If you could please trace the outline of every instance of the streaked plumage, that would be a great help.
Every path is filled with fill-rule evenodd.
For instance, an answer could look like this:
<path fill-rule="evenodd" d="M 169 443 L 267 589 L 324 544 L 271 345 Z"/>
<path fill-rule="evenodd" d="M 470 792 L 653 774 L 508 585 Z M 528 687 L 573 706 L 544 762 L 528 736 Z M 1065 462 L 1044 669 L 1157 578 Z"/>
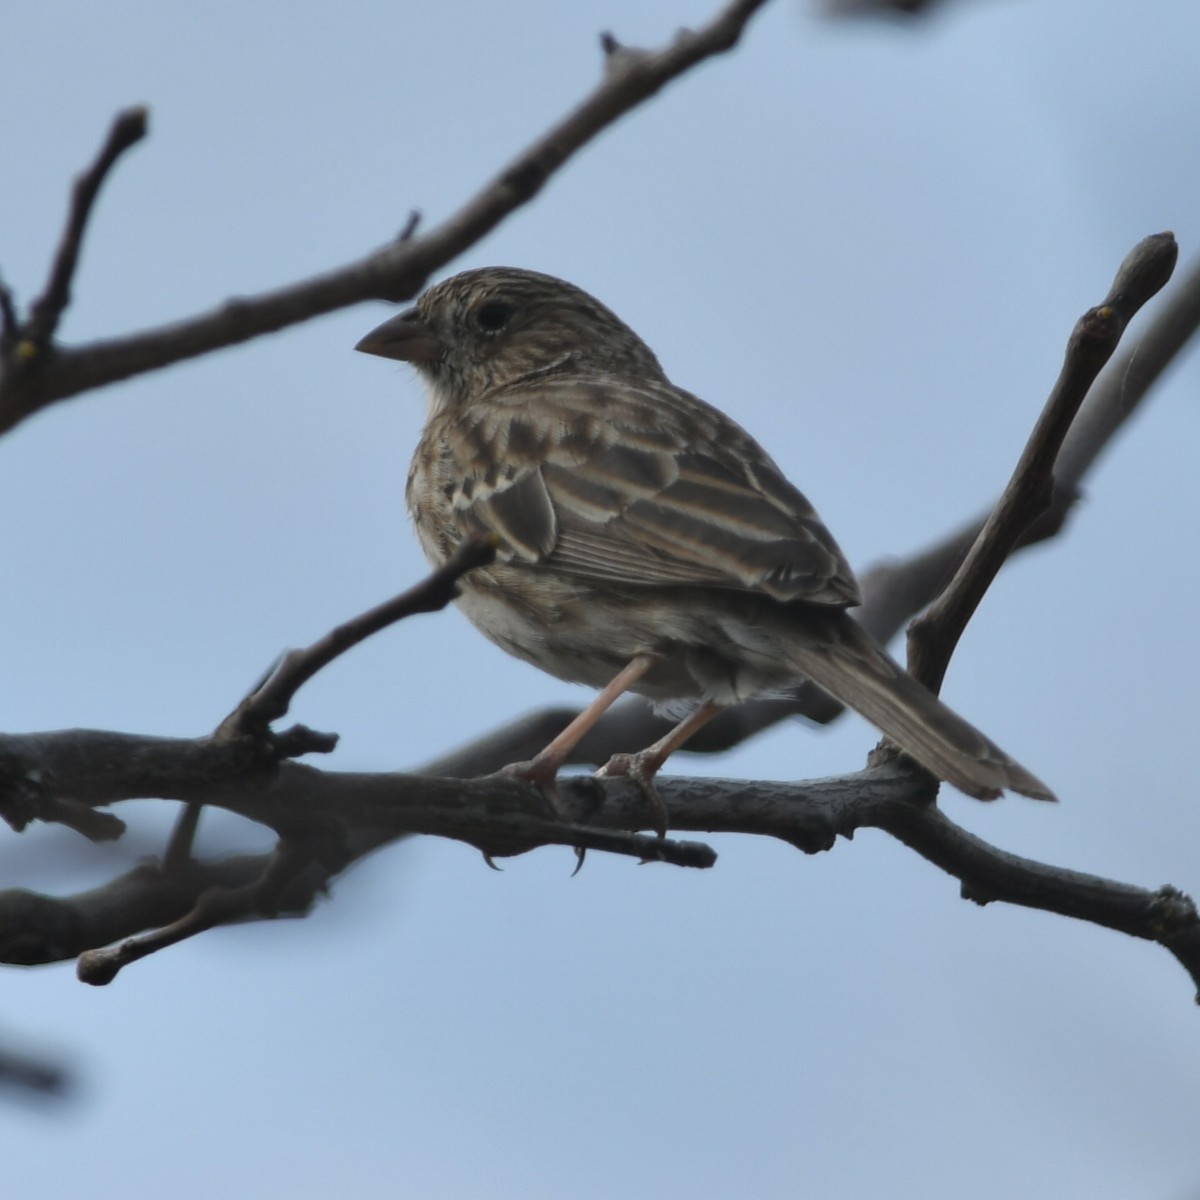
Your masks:
<path fill-rule="evenodd" d="M 904 672 L 844 611 L 861 599 L 851 568 L 811 506 L 749 435 L 721 412 L 669 382 L 650 349 L 609 310 L 577 287 L 545 275 L 492 267 L 460 274 L 425 292 L 415 307 L 364 337 L 358 348 L 415 363 L 429 386 L 429 415 L 409 473 L 407 497 L 421 543 L 432 563 L 442 563 L 466 535 L 493 534 L 500 544 L 496 564 L 466 577 L 458 605 L 483 632 L 506 650 L 561 678 L 602 687 L 637 660 L 632 689 L 669 708 L 703 705 L 706 712 L 790 685 L 806 676 L 872 721 L 931 772 L 982 799 L 1008 788 L 1051 799 L 1044 785 Z M 665 754 L 646 759 L 640 774 L 651 777 Z M 555 752 L 540 772 L 550 779 L 562 758 Z"/>

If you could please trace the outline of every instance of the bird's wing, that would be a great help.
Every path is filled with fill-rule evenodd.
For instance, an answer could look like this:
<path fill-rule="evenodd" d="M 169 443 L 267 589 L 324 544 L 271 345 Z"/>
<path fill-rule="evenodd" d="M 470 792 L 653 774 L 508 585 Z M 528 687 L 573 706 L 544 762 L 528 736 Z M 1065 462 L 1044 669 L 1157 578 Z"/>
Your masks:
<path fill-rule="evenodd" d="M 859 602 L 858 586 L 844 556 L 806 498 L 788 482 L 761 447 L 724 414 L 668 384 L 575 380 L 538 385 L 535 404 L 517 391 L 458 416 L 455 433 L 457 483 L 452 499 L 456 522 L 466 531 L 499 535 L 505 557 L 550 564 L 569 575 L 630 585 L 703 584 L 767 593 L 779 599 L 847 606 Z"/>

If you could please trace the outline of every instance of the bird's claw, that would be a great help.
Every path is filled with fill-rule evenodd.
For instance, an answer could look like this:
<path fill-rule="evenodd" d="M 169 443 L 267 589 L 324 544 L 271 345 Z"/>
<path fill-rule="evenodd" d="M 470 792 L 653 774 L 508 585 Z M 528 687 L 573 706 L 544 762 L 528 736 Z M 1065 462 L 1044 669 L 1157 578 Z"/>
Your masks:
<path fill-rule="evenodd" d="M 550 815 L 562 821 L 571 821 L 571 816 L 557 788 L 557 769 L 547 770 L 540 766 L 536 760 L 514 763 L 501 768 L 499 774 L 505 777 L 532 784 L 539 799 L 543 802 L 537 815 L 542 816 Z"/>
<path fill-rule="evenodd" d="M 535 785 L 534 789 L 543 803 L 539 816 L 550 816 L 564 823 L 570 823 L 573 819 L 557 788 L 557 767 L 548 770 L 535 760 L 510 764 L 499 771 L 501 775 Z M 583 866 L 586 856 L 586 848 L 577 846 L 574 849 L 577 861 L 570 877 L 577 875 Z"/>
<path fill-rule="evenodd" d="M 652 783 L 661 763 L 656 762 L 643 753 L 619 753 L 613 755 L 606 764 L 595 773 L 597 778 L 627 777 L 637 785 L 649 807 L 652 827 L 659 838 L 665 839 L 668 827 L 668 814 L 665 804 Z"/>

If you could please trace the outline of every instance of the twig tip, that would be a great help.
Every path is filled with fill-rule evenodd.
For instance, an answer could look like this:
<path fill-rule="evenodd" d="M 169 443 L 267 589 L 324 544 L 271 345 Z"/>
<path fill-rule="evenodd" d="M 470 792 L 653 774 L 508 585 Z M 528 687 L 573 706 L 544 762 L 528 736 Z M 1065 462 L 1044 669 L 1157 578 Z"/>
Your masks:
<path fill-rule="evenodd" d="M 80 955 L 77 961 L 76 973 L 79 981 L 94 986 L 105 986 L 114 980 L 122 965 L 118 954 L 110 946 L 86 951 Z"/>
<path fill-rule="evenodd" d="M 1162 232 L 1142 239 L 1123 260 L 1116 274 L 1111 290 L 1104 303 L 1115 307 L 1126 322 L 1148 300 L 1164 287 L 1171 277 L 1178 259 L 1178 244 L 1172 232 Z"/>
<path fill-rule="evenodd" d="M 422 213 L 416 209 L 411 210 L 405 223 L 396 239 L 397 243 L 404 243 L 410 241 L 414 236 L 422 219 Z"/>
<path fill-rule="evenodd" d="M 117 124 L 132 131 L 137 131 L 139 136 L 144 136 L 148 128 L 150 109 L 147 104 L 137 104 L 129 107 L 117 115 Z"/>

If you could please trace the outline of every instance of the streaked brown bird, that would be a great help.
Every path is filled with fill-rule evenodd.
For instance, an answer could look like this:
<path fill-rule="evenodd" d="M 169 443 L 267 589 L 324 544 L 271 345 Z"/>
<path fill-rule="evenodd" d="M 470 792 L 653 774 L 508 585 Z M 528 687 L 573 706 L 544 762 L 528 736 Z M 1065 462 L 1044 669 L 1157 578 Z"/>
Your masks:
<path fill-rule="evenodd" d="M 1046 786 L 909 675 L 846 611 L 861 601 L 858 585 L 844 556 L 810 504 L 752 438 L 726 415 L 670 382 L 647 345 L 609 309 L 569 282 L 522 269 L 490 268 L 464 272 L 427 290 L 414 307 L 380 325 L 358 343 L 358 350 L 414 364 L 428 386 L 429 414 L 408 475 L 407 498 L 421 544 L 432 563 L 442 565 L 468 535 L 493 535 L 499 546 L 496 562 L 463 578 L 458 606 L 495 644 L 558 677 L 604 689 L 593 703 L 531 762 L 512 768 L 549 791 L 572 748 L 621 693 L 634 691 L 683 718 L 670 733 L 644 751 L 611 759 L 601 774 L 629 774 L 644 786 L 660 833 L 666 818 L 650 782 L 667 757 L 722 708 L 809 679 L 872 722 L 928 771 L 974 797 L 991 800 L 1008 788 L 1039 799 L 1054 799 Z"/>

